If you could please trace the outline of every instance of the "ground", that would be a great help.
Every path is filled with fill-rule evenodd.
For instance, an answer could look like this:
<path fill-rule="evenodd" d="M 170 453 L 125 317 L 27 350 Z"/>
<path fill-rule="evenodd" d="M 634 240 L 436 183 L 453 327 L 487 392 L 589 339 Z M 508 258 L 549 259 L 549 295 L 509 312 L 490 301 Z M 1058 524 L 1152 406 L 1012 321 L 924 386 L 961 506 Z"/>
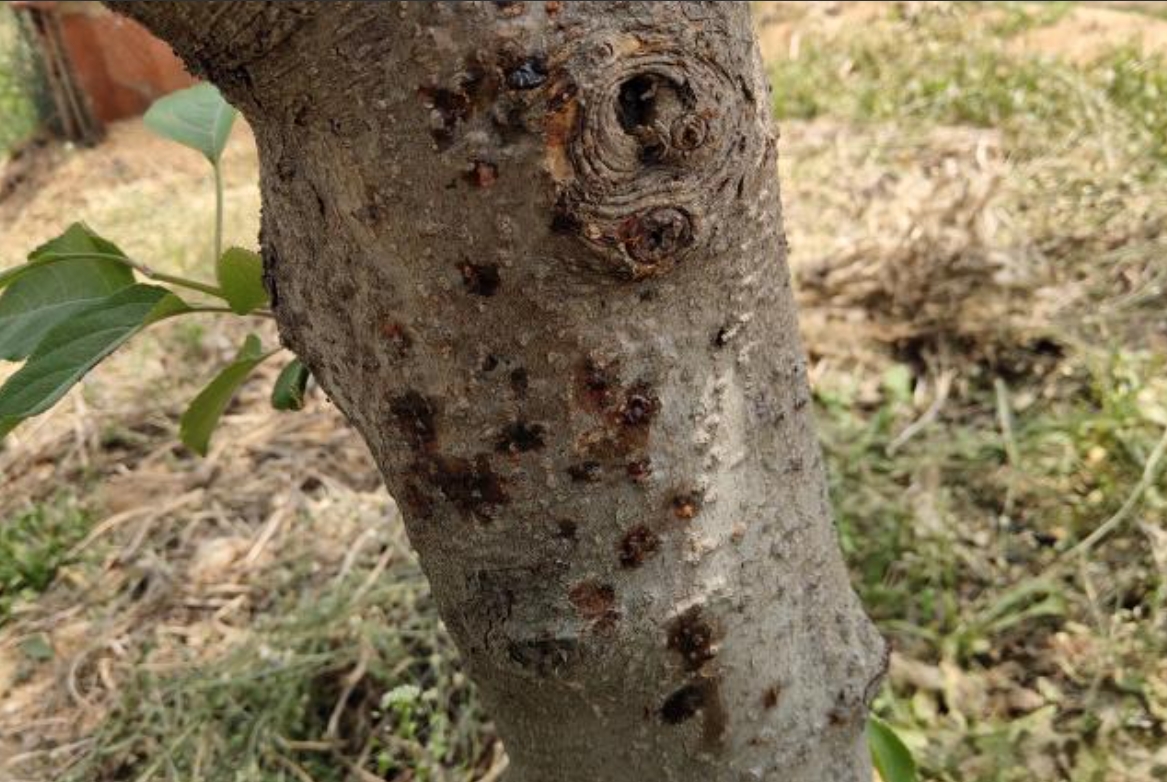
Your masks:
<path fill-rule="evenodd" d="M 1167 24 L 1155 4 L 834 4 L 755 4 L 782 137 L 780 166 L 793 266 L 842 541 L 860 594 L 895 648 L 888 683 L 874 705 L 912 747 L 928 780 L 1117 782 L 1167 779 L 1167 493 L 1161 473 L 1167 439 Z M 492 780 L 506 763 L 444 633 L 368 453 L 328 401 L 315 392 L 303 413 L 274 413 L 265 400 L 278 365 L 265 366 L 232 406 L 205 460 L 176 445 L 177 419 L 186 403 L 252 328 L 274 345 L 271 326 L 205 316 L 199 323 L 162 326 L 99 369 L 53 412 L 15 431 L 0 453 L 0 780 Z M 157 267 L 207 275 L 212 196 L 206 164 L 130 122 L 116 126 L 96 150 L 37 149 L 9 165 L 0 198 L 2 266 L 79 218 Z M 229 239 L 253 247 L 257 224 L 256 160 L 247 129 L 239 127 L 226 158 Z"/>

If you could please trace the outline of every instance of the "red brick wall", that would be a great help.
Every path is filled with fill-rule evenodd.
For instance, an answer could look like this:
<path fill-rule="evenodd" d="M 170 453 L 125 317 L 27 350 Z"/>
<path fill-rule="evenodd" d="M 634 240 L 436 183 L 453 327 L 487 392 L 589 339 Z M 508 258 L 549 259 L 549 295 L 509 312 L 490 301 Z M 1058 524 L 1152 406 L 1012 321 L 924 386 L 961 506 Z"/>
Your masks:
<path fill-rule="evenodd" d="M 170 48 L 135 22 L 114 14 L 95 2 L 31 2 L 14 4 L 34 7 L 57 16 L 76 82 L 86 97 L 94 117 L 102 123 L 141 114 L 157 97 L 195 83 Z"/>

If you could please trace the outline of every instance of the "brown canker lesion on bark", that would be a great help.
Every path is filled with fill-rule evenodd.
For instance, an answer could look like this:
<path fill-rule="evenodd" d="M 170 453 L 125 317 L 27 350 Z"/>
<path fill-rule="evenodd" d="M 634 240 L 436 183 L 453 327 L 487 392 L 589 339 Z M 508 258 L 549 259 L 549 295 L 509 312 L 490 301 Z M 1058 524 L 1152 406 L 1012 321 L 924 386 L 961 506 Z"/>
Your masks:
<path fill-rule="evenodd" d="M 693 605 L 676 615 L 666 626 L 666 648 L 673 653 L 688 678 L 687 682 L 669 695 L 660 708 L 660 716 L 663 722 L 670 725 L 678 725 L 698 715 L 703 716 L 702 746 L 710 751 L 720 749 L 728 724 L 728 717 L 721 689 L 721 675 L 716 669 L 718 630 L 713 619 L 706 614 L 701 605 Z"/>
<path fill-rule="evenodd" d="M 439 407 L 437 402 L 413 389 L 391 399 L 389 405 L 396 427 L 414 454 L 414 462 L 410 465 L 405 498 L 408 506 L 428 517 L 433 513 L 435 494 L 450 503 L 465 516 L 483 522 L 490 522 L 497 508 L 511 502 L 503 478 L 494 470 L 488 453 L 478 453 L 470 458 L 449 455 L 440 452 L 438 425 Z M 516 421 L 504 430 L 496 447 L 508 453 L 516 453 L 543 447 L 542 427 Z"/>
<path fill-rule="evenodd" d="M 381 335 L 391 346 L 391 354 L 399 359 L 408 358 L 413 346 L 413 338 L 408 328 L 401 321 L 386 317 L 379 322 L 378 329 Z"/>
<path fill-rule="evenodd" d="M 430 128 L 431 134 L 440 149 L 447 148 L 452 142 L 458 126 L 470 116 L 473 105 L 473 97 L 480 87 L 481 82 L 476 73 L 472 72 L 467 74 L 451 87 L 422 86 L 417 89 L 417 97 L 431 111 Z"/>
<path fill-rule="evenodd" d="M 592 579 L 575 584 L 569 591 L 568 598 L 580 618 L 588 622 L 590 627 L 600 632 L 609 632 L 621 615 L 616 603 L 616 591 L 612 585 Z"/>
<path fill-rule="evenodd" d="M 496 163 L 482 160 L 473 160 L 463 175 L 463 180 L 472 186 L 483 189 L 493 187 L 498 180 L 499 174 L 499 168 Z"/>
<path fill-rule="evenodd" d="M 572 401 L 592 424 L 575 436 L 574 451 L 577 456 L 601 469 L 608 468 L 614 476 L 622 472 L 633 484 L 645 485 L 651 474 L 650 438 L 653 422 L 661 410 L 661 401 L 650 383 L 642 379 L 625 386 L 621 380 L 618 363 L 588 356 L 576 364 L 573 378 Z"/>
<path fill-rule="evenodd" d="M 701 509 L 703 498 L 701 491 L 689 489 L 674 491 L 668 502 L 671 514 L 678 520 L 688 522 L 696 518 Z"/>
<path fill-rule="evenodd" d="M 471 458 L 435 454 L 415 461 L 411 471 L 418 475 L 465 516 L 487 524 L 492 520 L 498 507 L 508 504 L 510 499 L 504 480 L 494 469 L 487 454 L 480 453 Z"/>
<path fill-rule="evenodd" d="M 567 469 L 567 473 L 573 483 L 597 483 L 601 481 L 603 477 L 603 469 L 599 462 L 591 460 L 570 464 Z"/>
<path fill-rule="evenodd" d="M 678 726 L 700 715 L 703 720 L 701 739 L 702 748 L 708 751 L 717 751 L 722 747 L 728 724 L 728 717 L 721 693 L 721 684 L 719 678 L 715 677 L 698 676 L 671 693 L 665 700 L 659 710 L 660 719 L 667 725 Z"/>
<path fill-rule="evenodd" d="M 691 672 L 699 671 L 716 657 L 715 638 L 715 629 L 710 620 L 706 618 L 699 606 L 693 606 L 674 618 L 667 627 L 667 647 L 679 656 L 684 669 Z"/>
<path fill-rule="evenodd" d="M 618 559 L 621 566 L 626 569 L 639 568 L 650 558 L 659 552 L 661 545 L 660 536 L 645 524 L 637 524 L 625 532 L 619 543 L 618 550 Z"/>
<path fill-rule="evenodd" d="M 773 684 L 765 689 L 762 694 L 761 701 L 762 705 L 765 710 L 772 710 L 778 706 L 781 695 L 782 687 L 778 684 Z"/>
<path fill-rule="evenodd" d="M 413 451 L 420 453 L 429 453 L 437 447 L 437 409 L 434 401 L 415 390 L 410 390 L 390 400 L 390 409 L 396 420 L 396 425 L 405 441 Z"/>
<path fill-rule="evenodd" d="M 510 372 L 508 377 L 509 383 L 512 393 L 516 399 L 521 399 L 525 398 L 528 392 L 530 383 L 528 370 L 523 367 L 517 367 Z"/>
<path fill-rule="evenodd" d="M 630 461 L 626 464 L 625 471 L 627 477 L 633 484 L 642 485 L 646 484 L 652 476 L 652 463 L 650 457 L 646 457 Z"/>
<path fill-rule="evenodd" d="M 577 541 L 579 525 L 577 521 L 570 519 L 559 519 L 554 522 L 554 534 L 556 538 L 571 542 Z"/>
<path fill-rule="evenodd" d="M 575 401 L 584 410 L 594 413 L 600 413 L 608 407 L 618 385 L 618 364 L 589 356 L 578 364 L 575 374 Z"/>
<path fill-rule="evenodd" d="M 502 430 L 496 440 L 496 451 L 506 454 L 515 455 L 545 448 L 546 427 L 541 424 L 518 420 L 506 425 Z"/>
<path fill-rule="evenodd" d="M 485 297 L 491 297 L 497 294 L 501 285 L 501 277 L 498 264 L 488 263 L 473 263 L 469 261 L 464 261 L 457 265 L 466 291 L 476 296 Z"/>

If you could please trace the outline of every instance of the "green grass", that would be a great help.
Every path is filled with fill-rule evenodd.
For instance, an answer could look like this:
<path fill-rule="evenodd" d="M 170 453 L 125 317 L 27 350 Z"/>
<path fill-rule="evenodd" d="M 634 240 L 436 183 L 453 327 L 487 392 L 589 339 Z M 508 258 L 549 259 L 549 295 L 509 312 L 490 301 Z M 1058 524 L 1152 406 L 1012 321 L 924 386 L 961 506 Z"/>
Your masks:
<path fill-rule="evenodd" d="M 19 602 L 32 600 L 49 587 L 61 566 L 67 563 L 69 550 L 84 537 L 90 526 L 90 519 L 70 498 L 61 497 L 47 503 L 39 504 L 0 521 L 0 627 L 6 622 Z"/>
<path fill-rule="evenodd" d="M 20 36 L 14 10 L 6 7 L 0 10 L 0 160 L 11 147 L 28 137 L 37 128 L 38 116 L 36 101 L 36 75 L 31 52 Z"/>
<path fill-rule="evenodd" d="M 899 730 L 918 755 L 923 779 L 950 782 L 1008 782 L 1045 778 L 1079 782 L 1167 778 L 1161 748 L 1167 722 L 1167 638 L 1161 631 L 1167 616 L 1167 544 L 1159 537 L 1167 512 L 1163 464 L 1147 484 L 1144 469 L 1167 429 L 1167 373 L 1163 228 L 1167 221 L 1167 62 L 1125 46 L 1085 64 L 1020 52 L 1010 44 L 1018 32 L 1055 21 L 1071 4 L 946 4 L 907 9 L 830 36 L 808 25 L 796 59 L 771 63 L 774 109 L 780 121 L 818 120 L 854 129 L 863 138 L 882 138 L 866 128 L 896 129 L 904 150 L 929 150 L 918 141 L 941 125 L 993 129 L 1009 162 L 992 205 L 1026 244 L 996 249 L 1037 255 L 1045 285 L 1078 284 L 1083 297 L 1034 338 L 994 346 L 1008 361 L 932 333 L 926 344 L 955 376 L 952 393 L 933 423 L 896 450 L 889 446 L 924 412 L 937 379 L 894 345 L 885 345 L 887 368 L 824 376 L 815 391 L 842 544 L 863 602 L 915 674 L 894 671 L 876 710 Z M 1128 503 L 1115 529 L 1080 556 L 1065 556 Z M 808 170 L 847 178 L 818 162 Z M 790 175 L 811 164 L 794 156 Z M 926 383 L 923 402 L 912 394 Z M 895 160 L 881 160 L 894 175 Z"/>
<path fill-rule="evenodd" d="M 1115 2 L 1110 4 L 1115 8 L 1134 13 L 1142 14 L 1157 19 L 1167 19 L 1167 9 L 1161 2 Z"/>
<path fill-rule="evenodd" d="M 1122 127 L 1135 142 L 1144 145 L 1157 163 L 1167 161 L 1167 67 L 1161 57 L 1146 57 L 1131 47 L 1114 51 L 1082 68 L 1056 59 L 1016 53 L 1009 48 L 1009 35 L 1026 27 L 1051 23 L 1067 4 L 1031 12 L 1035 4 L 1007 4 L 999 17 L 974 5 L 957 4 L 924 10 L 895 24 L 873 24 L 842 41 L 810 39 L 803 43 L 799 59 L 778 61 L 772 68 L 774 114 L 780 119 L 811 119 L 822 115 L 862 121 L 907 121 L 1000 128 L 1007 134 L 1016 153 L 1031 153 L 1049 150 L 1051 143 L 1072 133 L 1092 130 L 1101 121 Z"/>
<path fill-rule="evenodd" d="M 1167 653 L 1167 640 L 1152 629 L 1167 612 L 1167 586 L 1137 525 L 1167 515 L 1167 496 L 1161 478 L 1140 498 L 1139 511 L 1091 550 L 1080 566 L 1062 567 L 1060 557 L 1119 509 L 1140 481 L 1146 461 L 1167 427 L 1167 389 L 1164 356 L 1119 352 L 1067 356 L 1066 365 L 1081 371 L 1058 382 L 1057 395 L 1012 412 L 1012 427 L 1003 431 L 994 412 L 999 400 L 984 392 L 958 401 L 936 423 L 889 457 L 887 447 L 914 418 L 902 394 L 886 384 L 879 405 L 867 408 L 820 388 L 820 428 L 826 443 L 833 498 L 844 548 L 863 601 L 900 653 L 931 666 L 951 665 L 968 677 L 997 676 L 997 688 L 1060 691 L 1048 712 L 1010 717 L 901 684 L 890 687 L 880 705 L 886 716 L 913 740 L 927 779 L 978 781 L 1031 779 L 1028 756 L 1051 752 L 1053 743 L 1073 741 L 1079 746 L 1068 757 L 1077 779 L 1093 779 L 1084 769 L 1101 758 L 1116 762 L 1140 733 L 1088 725 L 1091 706 L 1118 712 L 1131 724 L 1157 724 L 1167 714 L 1143 690 L 1156 662 Z M 1085 682 L 1056 669 L 1047 652 L 1056 635 L 1077 624 L 1091 627 L 1086 635 L 1106 653 L 1093 660 Z M 1108 622 L 1130 623 L 1142 631 L 1129 638 L 1114 633 Z M 1036 737 L 1029 736 L 1026 719 L 1048 721 Z M 984 769 L 980 761 L 998 758 Z"/>
<path fill-rule="evenodd" d="M 1071 11 L 1077 3 L 1063 0 L 1053 0 L 1046 2 L 1019 2 L 1010 0 L 1006 2 L 983 3 L 1000 16 L 987 20 L 987 28 L 997 36 L 1006 38 L 1034 28 L 1055 24 Z"/>

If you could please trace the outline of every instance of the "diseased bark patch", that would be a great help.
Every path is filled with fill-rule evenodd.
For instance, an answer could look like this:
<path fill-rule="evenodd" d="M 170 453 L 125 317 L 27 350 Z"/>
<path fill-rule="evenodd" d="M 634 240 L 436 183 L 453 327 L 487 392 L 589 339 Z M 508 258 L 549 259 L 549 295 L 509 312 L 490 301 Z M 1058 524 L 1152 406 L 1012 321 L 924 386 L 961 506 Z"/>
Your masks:
<path fill-rule="evenodd" d="M 652 473 L 652 469 L 651 460 L 647 457 L 629 462 L 626 466 L 626 473 L 629 479 L 634 483 L 638 484 L 643 483 L 651 477 Z"/>
<path fill-rule="evenodd" d="M 520 367 L 513 370 L 509 376 L 509 381 L 512 391 L 516 398 L 524 398 L 529 388 L 529 372 L 524 368 Z"/>
<path fill-rule="evenodd" d="M 431 135 L 440 150 L 448 149 L 452 145 L 459 126 L 464 124 L 477 112 L 483 111 L 497 96 L 499 88 L 498 78 L 493 68 L 484 65 L 473 58 L 468 58 L 464 68 L 451 86 L 424 85 L 417 88 L 417 96 L 431 112 L 429 126 Z"/>
<path fill-rule="evenodd" d="M 714 630 L 710 623 L 704 619 L 700 607 L 693 607 L 673 619 L 668 626 L 668 648 L 680 655 L 684 668 L 691 672 L 696 672 L 717 655 L 714 646 Z"/>
<path fill-rule="evenodd" d="M 675 725 L 688 721 L 704 706 L 707 695 L 707 689 L 702 682 L 687 684 L 671 694 L 665 701 L 660 710 L 660 714 L 663 721 L 668 724 Z"/>
<path fill-rule="evenodd" d="M 404 394 L 391 400 L 390 407 L 400 429 L 410 447 L 416 452 L 430 451 L 437 444 L 436 411 L 433 402 L 416 391 L 410 390 Z"/>
<path fill-rule="evenodd" d="M 678 725 L 683 724 L 699 714 L 703 717 L 702 746 L 709 750 L 715 750 L 721 747 L 727 725 L 727 717 L 721 697 L 719 680 L 711 678 L 698 678 L 686 684 L 668 696 L 662 705 L 659 712 L 662 722 L 669 725 Z"/>
<path fill-rule="evenodd" d="M 593 413 L 599 413 L 608 408 L 618 387 L 618 377 L 615 365 L 603 363 L 593 358 L 587 358 L 579 366 L 576 373 L 576 385 L 575 394 L 577 402 L 583 409 Z"/>
<path fill-rule="evenodd" d="M 700 510 L 702 502 L 700 493 L 693 491 L 682 491 L 674 495 L 671 499 L 669 504 L 673 515 L 677 520 L 688 521 L 696 517 Z"/>
<path fill-rule="evenodd" d="M 640 428 L 647 428 L 651 423 L 653 417 L 659 409 L 659 402 L 646 383 L 638 383 L 629 390 L 619 412 L 619 422 L 627 427 Z"/>
<path fill-rule="evenodd" d="M 498 181 L 498 166 L 494 163 L 487 161 L 473 161 L 467 171 L 463 175 L 463 180 L 474 187 L 485 189 L 493 186 Z"/>
<path fill-rule="evenodd" d="M 548 71 L 546 58 L 541 55 L 534 55 L 511 67 L 507 72 L 506 79 L 508 87 L 517 90 L 529 90 L 537 88 L 548 79 Z"/>
<path fill-rule="evenodd" d="M 510 499 L 502 480 L 492 469 L 488 457 L 484 454 L 479 454 L 472 460 L 465 458 L 436 454 L 415 465 L 415 470 L 419 471 L 429 484 L 439 490 L 444 497 L 462 512 L 481 521 L 490 521 L 495 507 L 509 503 Z"/>
<path fill-rule="evenodd" d="M 540 424 L 531 424 L 524 421 L 517 421 L 505 426 L 496 443 L 496 451 L 503 453 L 518 454 L 540 449 L 545 446 L 544 436 L 546 428 Z"/>
<path fill-rule="evenodd" d="M 612 626 L 619 618 L 621 613 L 615 608 L 616 597 L 614 588 L 608 584 L 603 584 L 593 580 L 577 583 L 570 590 L 568 596 L 569 600 L 581 618 L 596 624 L 599 630 Z"/>
<path fill-rule="evenodd" d="M 430 108 L 433 115 L 430 128 L 433 138 L 442 146 L 448 145 L 451 141 L 458 123 L 465 121 L 471 112 L 472 102 L 466 90 L 429 87 L 420 87 L 417 94 L 425 105 Z"/>
<path fill-rule="evenodd" d="M 637 277 L 649 276 L 651 268 L 670 259 L 691 245 L 694 239 L 692 219 L 684 210 L 671 207 L 661 207 L 634 214 L 621 223 L 613 239 L 640 267 Z"/>
<path fill-rule="evenodd" d="M 493 4 L 504 17 L 517 17 L 523 15 L 526 9 L 524 2 L 513 0 L 494 0 Z"/>
<path fill-rule="evenodd" d="M 600 481 L 602 477 L 602 467 L 598 462 L 591 460 L 571 465 L 566 469 L 573 482 L 580 483 L 595 483 Z"/>
<path fill-rule="evenodd" d="M 660 409 L 660 402 L 648 382 L 640 381 L 627 388 L 621 385 L 615 364 L 606 364 L 589 357 L 579 364 L 575 374 L 573 396 L 580 408 L 598 418 L 599 424 L 577 436 L 575 447 L 578 453 L 601 465 L 623 470 L 634 482 L 647 479 L 650 473 L 650 461 L 644 452 L 648 445 L 652 422 Z"/>
<path fill-rule="evenodd" d="M 644 525 L 637 525 L 628 531 L 621 540 L 619 546 L 619 561 L 622 567 L 629 568 L 635 568 L 639 567 L 660 549 L 660 538 L 650 529 Z"/>
<path fill-rule="evenodd" d="M 402 322 L 386 319 L 381 322 L 379 326 L 380 333 L 390 345 L 398 358 L 406 358 L 410 353 L 413 346 L 413 338 Z"/>
<path fill-rule="evenodd" d="M 512 661 L 540 676 L 546 677 L 561 673 L 570 663 L 578 647 L 578 642 L 575 638 L 563 637 L 547 637 L 527 640 L 511 641 L 507 647 L 508 655 Z"/>
<path fill-rule="evenodd" d="M 421 488 L 415 480 L 411 479 L 407 479 L 405 483 L 404 497 L 403 498 L 406 504 L 415 515 L 420 518 L 430 518 L 433 513 L 433 505 L 431 500 Z"/>
<path fill-rule="evenodd" d="M 475 264 L 468 262 L 464 262 L 458 267 L 462 277 L 466 290 L 472 294 L 484 297 L 491 297 L 497 293 L 501 283 L 499 268 L 496 264 Z"/>
<path fill-rule="evenodd" d="M 732 331 L 730 326 L 721 326 L 713 337 L 712 343 L 715 348 L 722 348 L 727 344 L 732 336 Z"/>

